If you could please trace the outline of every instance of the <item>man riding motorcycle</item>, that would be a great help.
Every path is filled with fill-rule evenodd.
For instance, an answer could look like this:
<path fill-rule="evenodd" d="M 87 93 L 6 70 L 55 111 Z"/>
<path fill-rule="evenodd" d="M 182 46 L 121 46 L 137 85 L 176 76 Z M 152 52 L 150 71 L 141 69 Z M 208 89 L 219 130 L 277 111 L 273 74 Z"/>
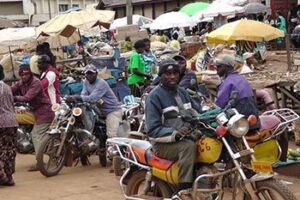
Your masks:
<path fill-rule="evenodd" d="M 41 81 L 33 75 L 30 69 L 29 65 L 21 65 L 19 70 L 19 74 L 21 78 L 21 80 L 17 82 L 11 87 L 14 97 L 14 101 L 17 102 L 27 103 L 33 108 L 32 111 L 36 121 L 31 132 L 31 135 L 35 151 L 36 153 L 45 134 L 54 118 L 54 114 L 51 109 L 51 105 L 49 97 L 43 92 L 42 85 Z M 36 171 L 37 169 L 36 164 L 29 169 L 29 171 Z"/>
<path fill-rule="evenodd" d="M 84 81 L 83 88 L 81 95 L 75 95 L 67 97 L 67 101 L 80 101 L 92 103 L 97 103 L 103 101 L 100 108 L 101 114 L 106 117 L 106 121 L 107 135 L 109 138 L 117 136 L 118 126 L 119 128 L 119 123 L 122 119 L 122 111 L 120 107 L 120 103 L 118 102 L 117 98 L 109 86 L 104 80 L 97 78 L 98 73 L 97 69 L 94 65 L 90 64 L 86 66 L 84 71 L 85 73 L 86 80 Z"/>
<path fill-rule="evenodd" d="M 234 70 L 235 60 L 231 56 L 223 54 L 219 56 L 214 61 L 214 65 L 216 68 L 218 74 L 222 80 L 217 90 L 217 98 L 216 103 L 220 108 L 224 108 L 228 103 L 231 97 L 230 97 L 233 92 L 236 92 L 235 102 L 232 107 L 236 108 L 239 113 L 246 116 L 255 115 L 259 119 L 258 111 L 255 105 L 253 96 L 254 96 L 252 89 L 248 82 L 244 77 Z M 259 122 L 250 129 L 257 129 L 261 126 Z"/>
<path fill-rule="evenodd" d="M 182 137 L 190 133 L 191 125 L 183 120 L 183 116 L 193 116 L 195 112 L 193 108 L 198 109 L 198 106 L 193 104 L 189 95 L 183 88 L 178 87 L 180 68 L 176 61 L 172 59 L 168 59 L 162 61 L 159 65 L 160 84 L 152 90 L 146 100 L 146 124 L 147 134 L 150 140 L 153 144 L 154 151 L 159 157 L 171 160 L 178 160 L 179 166 L 179 191 L 178 195 L 183 199 L 192 199 L 188 189 L 192 187 L 193 177 L 193 168 L 196 156 L 196 149 L 195 142 L 189 139 L 182 139 Z"/>

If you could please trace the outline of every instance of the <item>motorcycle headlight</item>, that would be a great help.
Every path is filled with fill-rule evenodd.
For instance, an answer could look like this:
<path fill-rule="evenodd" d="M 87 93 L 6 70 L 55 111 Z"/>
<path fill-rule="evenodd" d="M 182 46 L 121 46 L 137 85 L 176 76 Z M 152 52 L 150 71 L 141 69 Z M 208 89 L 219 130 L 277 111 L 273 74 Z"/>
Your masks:
<path fill-rule="evenodd" d="M 244 118 L 244 115 L 237 114 L 232 117 L 231 118 L 229 121 L 227 126 L 228 126 L 230 134 L 231 134 L 236 137 L 242 137 L 246 135 L 248 133 L 249 129 L 249 125 L 248 121 Z"/>
<path fill-rule="evenodd" d="M 69 110 L 69 108 L 66 104 L 62 103 L 61 105 L 57 104 L 52 105 L 52 109 L 55 113 L 55 115 L 59 115 L 63 116 L 66 115 Z"/>

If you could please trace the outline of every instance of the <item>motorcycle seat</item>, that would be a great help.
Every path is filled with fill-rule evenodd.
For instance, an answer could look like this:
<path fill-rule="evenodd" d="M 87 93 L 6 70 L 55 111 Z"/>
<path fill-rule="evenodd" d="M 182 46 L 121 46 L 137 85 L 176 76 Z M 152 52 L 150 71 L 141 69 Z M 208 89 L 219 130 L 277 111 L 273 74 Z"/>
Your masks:
<path fill-rule="evenodd" d="M 165 160 L 167 159 L 160 158 L 154 154 L 154 153 L 152 150 L 152 146 L 149 142 L 141 140 L 132 140 L 131 145 L 137 159 L 137 160 L 143 164 L 145 164 L 162 170 L 166 170 L 170 168 L 170 166 L 176 161 Z"/>
<path fill-rule="evenodd" d="M 270 130 L 271 131 L 277 128 L 278 126 L 281 122 L 279 118 L 275 116 L 271 115 L 261 115 L 263 116 L 259 116 L 260 121 L 261 125 L 260 131 L 266 130 Z"/>

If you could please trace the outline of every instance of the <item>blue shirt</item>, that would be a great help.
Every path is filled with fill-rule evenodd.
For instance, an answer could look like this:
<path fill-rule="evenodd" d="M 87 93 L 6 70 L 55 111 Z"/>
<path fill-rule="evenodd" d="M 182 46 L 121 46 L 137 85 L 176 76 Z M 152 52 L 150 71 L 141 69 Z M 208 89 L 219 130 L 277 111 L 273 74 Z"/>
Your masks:
<path fill-rule="evenodd" d="M 91 84 L 86 80 L 84 81 L 82 90 L 81 95 L 82 100 L 86 102 L 95 103 L 99 101 L 101 99 L 103 100 L 103 104 L 101 106 L 101 112 L 105 115 L 120 109 L 120 104 L 117 99 L 115 95 L 109 86 L 104 80 L 100 79 L 96 79 L 96 81 L 92 84 Z"/>
<path fill-rule="evenodd" d="M 241 99 L 249 97 L 253 97 L 253 92 L 247 80 L 241 75 L 236 72 L 230 72 L 223 80 L 219 86 L 218 87 L 216 104 L 220 107 L 223 108 L 227 105 L 232 91 L 236 91 L 237 93 L 237 101 L 241 100 Z"/>

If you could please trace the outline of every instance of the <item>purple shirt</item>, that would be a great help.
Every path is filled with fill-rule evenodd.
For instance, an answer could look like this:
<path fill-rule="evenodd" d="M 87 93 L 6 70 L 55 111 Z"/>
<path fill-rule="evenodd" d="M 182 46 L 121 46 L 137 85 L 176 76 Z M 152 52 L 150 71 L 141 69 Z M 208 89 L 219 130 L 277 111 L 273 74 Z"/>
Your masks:
<path fill-rule="evenodd" d="M 11 88 L 14 96 L 14 100 L 17 102 L 22 102 L 29 103 L 30 106 L 33 107 L 33 113 L 36 119 L 36 123 L 37 125 L 45 123 L 50 123 L 53 121 L 54 117 L 54 113 L 51 109 L 51 105 L 49 97 L 43 92 L 42 85 L 41 81 L 37 78 L 33 76 L 29 83 L 23 83 L 21 80 L 17 82 Z"/>
<path fill-rule="evenodd" d="M 253 97 L 253 92 L 247 80 L 241 75 L 236 72 L 230 72 L 225 78 L 218 87 L 216 104 L 220 107 L 223 108 L 227 105 L 228 102 L 232 91 L 236 91 L 238 92 L 236 101 L 242 99 L 246 97 Z"/>

